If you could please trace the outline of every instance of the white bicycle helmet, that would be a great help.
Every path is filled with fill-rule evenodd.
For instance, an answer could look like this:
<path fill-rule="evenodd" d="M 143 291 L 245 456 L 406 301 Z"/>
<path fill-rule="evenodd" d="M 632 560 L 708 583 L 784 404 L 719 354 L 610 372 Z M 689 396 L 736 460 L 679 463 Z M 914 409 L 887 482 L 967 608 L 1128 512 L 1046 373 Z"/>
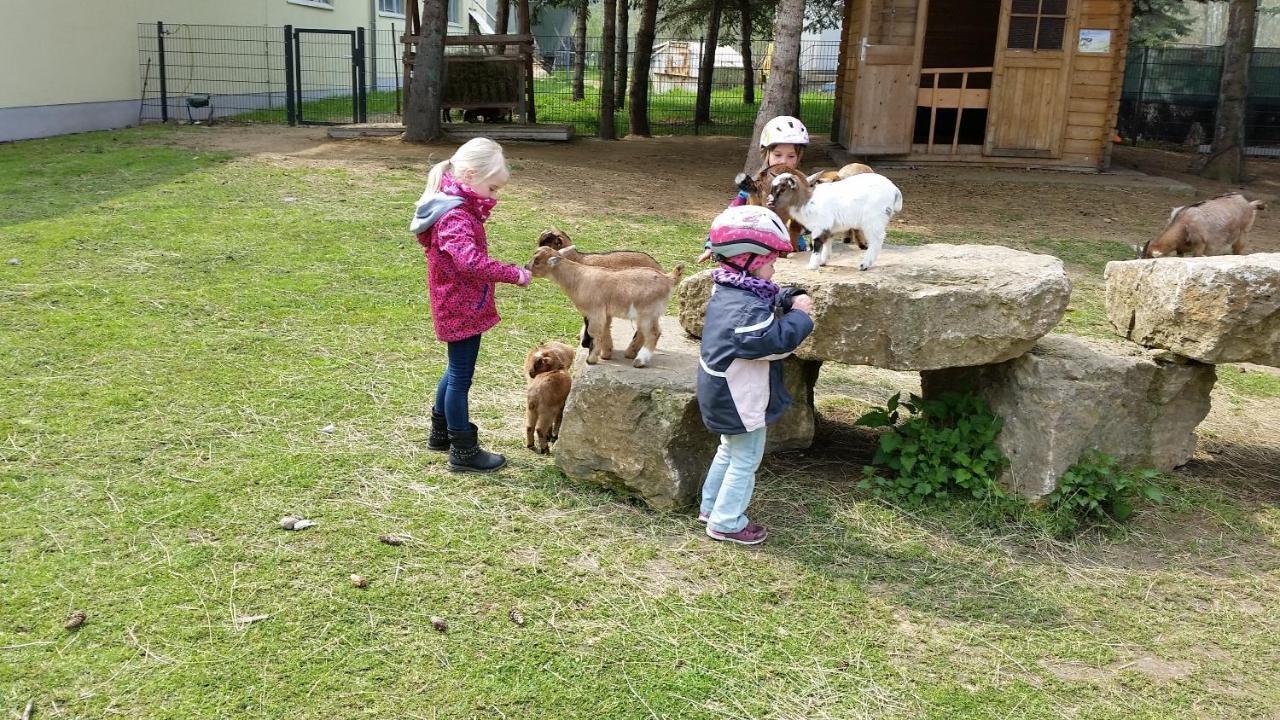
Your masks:
<path fill-rule="evenodd" d="M 779 144 L 807 145 L 809 141 L 809 134 L 805 125 L 797 118 L 790 116 L 778 116 L 769 121 L 764 127 L 760 136 L 759 143 L 761 148 L 766 148 Z"/>

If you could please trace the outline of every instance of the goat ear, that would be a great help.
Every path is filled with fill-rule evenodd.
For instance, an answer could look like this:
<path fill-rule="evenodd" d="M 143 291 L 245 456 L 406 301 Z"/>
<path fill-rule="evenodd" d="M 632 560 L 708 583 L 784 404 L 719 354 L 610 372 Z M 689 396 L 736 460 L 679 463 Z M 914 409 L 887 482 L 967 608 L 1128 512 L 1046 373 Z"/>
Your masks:
<path fill-rule="evenodd" d="M 550 266 L 558 265 L 561 261 L 561 257 L 558 255 L 547 258 L 546 264 Z"/>
<path fill-rule="evenodd" d="M 751 179 L 746 173 L 738 173 L 735 177 L 735 185 L 740 189 L 745 190 L 747 189 Z"/>

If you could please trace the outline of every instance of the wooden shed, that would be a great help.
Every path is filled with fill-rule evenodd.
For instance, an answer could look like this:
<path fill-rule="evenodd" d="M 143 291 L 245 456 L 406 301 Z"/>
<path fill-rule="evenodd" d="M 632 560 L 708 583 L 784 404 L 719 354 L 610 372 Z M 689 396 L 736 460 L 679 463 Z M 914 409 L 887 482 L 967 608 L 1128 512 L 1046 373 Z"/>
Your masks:
<path fill-rule="evenodd" d="M 846 0 L 832 138 L 854 155 L 895 157 L 912 162 L 953 162 L 1054 166 L 1101 170 L 1108 166 L 1122 84 L 1130 18 L 1130 0 Z"/>

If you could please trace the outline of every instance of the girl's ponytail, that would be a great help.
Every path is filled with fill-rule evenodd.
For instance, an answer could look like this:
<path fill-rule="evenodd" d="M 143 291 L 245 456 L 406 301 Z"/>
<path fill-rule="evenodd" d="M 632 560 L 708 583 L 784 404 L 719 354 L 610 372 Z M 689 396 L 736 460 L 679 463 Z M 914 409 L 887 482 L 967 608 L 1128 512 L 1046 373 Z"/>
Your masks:
<path fill-rule="evenodd" d="M 425 197 L 439 192 L 442 182 L 443 176 L 446 171 L 451 170 L 453 163 L 451 157 L 434 165 L 430 171 L 427 178 L 426 185 L 423 195 Z"/>

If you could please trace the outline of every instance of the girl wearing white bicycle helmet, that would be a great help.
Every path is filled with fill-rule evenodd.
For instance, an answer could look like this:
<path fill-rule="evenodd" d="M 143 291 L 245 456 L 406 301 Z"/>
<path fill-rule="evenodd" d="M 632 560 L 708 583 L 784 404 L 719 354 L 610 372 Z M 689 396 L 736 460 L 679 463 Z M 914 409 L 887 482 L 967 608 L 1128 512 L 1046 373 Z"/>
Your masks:
<path fill-rule="evenodd" d="M 702 336 L 696 393 L 704 425 L 721 436 L 720 446 L 704 480 L 698 520 L 707 524 L 705 533 L 714 540 L 750 545 L 762 543 L 768 534 L 763 526 L 750 522 L 745 513 L 752 496 L 756 472 L 764 452 L 766 427 L 777 419 L 792 401 L 782 384 L 782 362 L 812 331 L 811 300 L 795 289 L 783 290 L 772 282 L 774 259 L 791 249 L 790 238 L 780 218 L 769 209 L 755 205 L 726 208 L 711 225 L 710 249 L 721 266 L 711 274 L 715 287 L 708 302 Z"/>
<path fill-rule="evenodd" d="M 780 164 L 790 168 L 797 168 L 809 141 L 809 134 L 805 125 L 797 118 L 790 116 L 778 116 L 769 121 L 762 130 L 759 145 L 763 169 Z M 746 205 L 749 199 L 746 191 L 740 189 L 728 207 L 736 207 Z M 710 259 L 712 255 L 710 237 L 704 247 L 704 252 L 698 257 L 697 262 L 702 263 Z M 801 241 L 803 251 L 804 237 Z"/>
<path fill-rule="evenodd" d="M 762 130 L 759 141 L 763 168 L 781 164 L 794 168 L 798 167 L 809 141 L 809 134 L 805 125 L 797 118 L 790 116 L 778 116 L 769 121 Z"/>

